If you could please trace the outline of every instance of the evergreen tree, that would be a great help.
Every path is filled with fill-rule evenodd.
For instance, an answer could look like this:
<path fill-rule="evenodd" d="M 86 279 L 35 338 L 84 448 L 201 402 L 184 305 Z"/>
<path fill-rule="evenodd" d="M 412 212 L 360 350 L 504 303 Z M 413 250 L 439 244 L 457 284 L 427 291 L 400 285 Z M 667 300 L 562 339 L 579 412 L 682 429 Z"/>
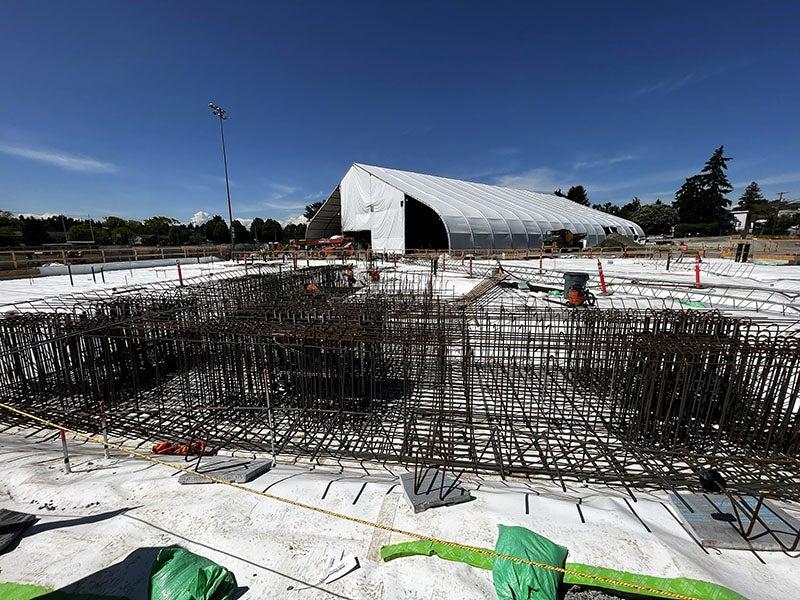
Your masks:
<path fill-rule="evenodd" d="M 265 237 L 263 241 L 267 242 L 277 242 L 282 238 L 283 230 L 282 226 L 277 220 L 269 218 L 265 221 L 263 233 Z"/>
<path fill-rule="evenodd" d="M 319 201 L 305 206 L 304 216 L 308 221 L 312 218 L 321 207 L 323 203 L 322 201 Z"/>
<path fill-rule="evenodd" d="M 250 233 L 255 243 L 262 243 L 269 240 L 265 239 L 264 232 L 264 227 L 265 223 L 263 219 L 259 217 L 255 217 L 251 223 L 250 228 Z"/>
<path fill-rule="evenodd" d="M 641 202 L 638 197 L 634 196 L 630 202 L 626 204 L 619 208 L 617 215 L 618 216 L 625 219 L 632 220 L 637 211 L 641 208 Z"/>
<path fill-rule="evenodd" d="M 283 230 L 283 241 L 287 242 L 292 239 L 305 239 L 305 235 L 307 226 L 305 223 L 289 223 Z"/>
<path fill-rule="evenodd" d="M 610 202 L 606 202 L 606 203 L 602 205 L 598 204 L 592 205 L 592 208 L 601 212 L 613 215 L 619 215 L 620 209 L 619 205 L 615 205 Z"/>
<path fill-rule="evenodd" d="M 242 244 L 250 243 L 251 239 L 250 233 L 239 220 L 233 220 L 232 223 L 233 230 L 236 243 L 244 243 Z"/>
<path fill-rule="evenodd" d="M 282 236 L 282 228 L 279 222 L 271 218 L 264 220 L 257 216 L 252 222 L 250 231 L 254 239 L 258 242 L 262 244 L 279 241 Z"/>
<path fill-rule="evenodd" d="M 770 203 L 763 195 L 757 183 L 753 180 L 747 187 L 738 201 L 737 208 L 748 211 L 743 229 L 742 234 L 743 238 L 749 233 L 752 223 L 757 220 L 769 216 L 770 208 Z"/>
<path fill-rule="evenodd" d="M 203 225 L 202 229 L 207 239 L 212 242 L 219 244 L 230 243 L 230 231 L 226 222 L 218 215 L 216 215 Z"/>
<path fill-rule="evenodd" d="M 568 191 L 565 197 L 581 205 L 589 207 L 590 205 L 588 194 L 585 188 L 581 184 L 576 186 L 572 186 Z"/>
<path fill-rule="evenodd" d="M 702 214 L 703 190 L 702 181 L 700 175 L 695 175 L 687 178 L 681 188 L 676 192 L 675 199 L 673 206 L 678 213 L 680 222 L 685 223 L 698 223 L 703 222 Z"/>
<path fill-rule="evenodd" d="M 724 146 L 719 146 L 706 163 L 701 173 L 705 190 L 704 199 L 705 210 L 709 217 L 708 222 L 717 222 L 720 228 L 720 233 L 728 231 L 731 226 L 731 216 L 728 208 L 732 203 L 724 196 L 734 190 L 727 177 L 727 163 L 732 157 L 724 157 Z"/>
<path fill-rule="evenodd" d="M 73 225 L 68 229 L 67 238 L 70 241 L 92 241 L 92 229 L 87 222 L 80 222 Z"/>
<path fill-rule="evenodd" d="M 753 216 L 763 214 L 766 210 L 769 203 L 762 193 L 758 184 L 753 180 L 747 187 L 738 201 L 737 208 L 749 211 Z"/>
<path fill-rule="evenodd" d="M 727 177 L 727 163 L 732 158 L 724 156 L 724 146 L 719 146 L 705 164 L 700 174 L 687 178 L 682 186 L 677 192 L 673 206 L 677 210 L 681 223 L 688 224 L 702 224 L 716 226 L 717 233 L 725 233 L 731 229 L 731 216 L 727 208 L 732 203 L 724 196 L 733 189 Z"/>
<path fill-rule="evenodd" d="M 558 189 L 554 190 L 553 194 L 556 196 L 565 198 L 568 196 L 562 192 L 561 188 Z"/>
<path fill-rule="evenodd" d="M 19 220 L 23 237 L 22 241 L 25 245 L 32 246 L 38 246 L 48 241 L 47 224 L 44 220 L 33 217 L 28 217 L 20 216 Z"/>

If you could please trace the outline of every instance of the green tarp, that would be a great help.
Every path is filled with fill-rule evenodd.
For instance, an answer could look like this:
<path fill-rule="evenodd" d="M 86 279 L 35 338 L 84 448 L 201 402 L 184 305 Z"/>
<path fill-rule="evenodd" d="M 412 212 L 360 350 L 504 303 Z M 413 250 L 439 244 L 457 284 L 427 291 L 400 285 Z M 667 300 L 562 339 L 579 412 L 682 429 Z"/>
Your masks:
<path fill-rule="evenodd" d="M 225 568 L 204 557 L 194 554 L 183 548 L 175 546 L 162 549 L 158 554 L 152 568 L 150 577 L 149 600 L 230 600 L 238 588 L 234 575 Z"/>
<path fill-rule="evenodd" d="M 748 600 L 743 596 L 720 585 L 704 581 L 684 578 L 662 578 L 576 563 L 564 563 L 568 550 L 523 527 L 500 526 L 496 552 L 564 568 L 569 572 L 562 576 L 565 585 L 577 585 L 621 592 L 631 596 L 658 598 L 672 598 L 677 594 L 701 600 Z M 454 548 L 440 543 L 425 541 L 410 541 L 382 547 L 380 553 L 384 561 L 415 555 L 436 556 L 448 560 L 462 562 L 478 568 L 492 570 L 497 596 L 502 600 L 555 600 L 558 596 L 558 582 L 562 581 L 560 573 L 500 559 L 495 559 L 478 551 L 465 548 Z M 640 586 L 647 589 L 637 589 L 613 583 L 609 580 Z M 599 581 L 593 577 L 601 577 L 604 581 Z"/>
<path fill-rule="evenodd" d="M 532 568 L 528 565 L 502 559 L 495 559 L 492 572 L 496 594 L 499 600 L 556 600 L 562 577 L 561 572 L 542 568 Z M 556 544 L 544 537 L 523 527 L 499 525 L 499 533 L 495 548 L 496 552 L 563 569 L 568 553 L 567 548 Z"/>
<path fill-rule="evenodd" d="M 573 572 L 601 577 L 664 592 L 663 594 L 656 592 L 632 589 L 625 586 L 620 586 L 605 582 L 598 582 L 594 579 L 576 574 L 569 573 L 564 576 L 564 583 L 568 584 L 601 587 L 605 589 L 657 598 L 674 598 L 673 594 L 678 594 L 702 600 L 746 600 L 745 597 L 725 587 L 705 581 L 685 578 L 662 578 L 576 563 L 567 563 L 567 569 Z"/>
<path fill-rule="evenodd" d="M 83 594 L 70 594 L 52 589 L 44 586 L 30 584 L 16 583 L 0 583 L 0 600 L 127 600 L 127 598 L 121 597 L 103 596 Z"/>
<path fill-rule="evenodd" d="M 678 303 L 682 305 L 687 306 L 691 308 L 705 308 L 705 304 L 701 302 L 687 299 L 678 299 Z"/>
<path fill-rule="evenodd" d="M 149 584 L 149 600 L 231 600 L 238 588 L 234 575 L 225 568 L 204 557 L 194 554 L 183 548 L 176 546 L 161 548 L 152 565 Z M 16 583 L 0 583 L 0 600 L 129 600 L 123 597 L 82 594 L 71 594 L 37 585 Z"/>
<path fill-rule="evenodd" d="M 490 556 L 478 552 L 460 548 L 454 548 L 437 542 L 427 541 L 412 541 L 381 547 L 380 554 L 382 560 L 388 561 L 399 558 L 417 555 L 434 556 L 447 560 L 464 563 L 477 568 L 492 570 L 494 559 Z"/>

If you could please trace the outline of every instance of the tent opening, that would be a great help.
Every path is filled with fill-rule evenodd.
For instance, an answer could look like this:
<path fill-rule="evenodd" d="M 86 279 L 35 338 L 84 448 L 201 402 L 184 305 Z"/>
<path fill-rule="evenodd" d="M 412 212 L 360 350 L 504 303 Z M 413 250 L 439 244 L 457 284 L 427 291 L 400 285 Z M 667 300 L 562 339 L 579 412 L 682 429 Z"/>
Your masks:
<path fill-rule="evenodd" d="M 406 205 L 405 226 L 405 249 L 449 249 L 449 241 L 446 229 L 442 220 L 434 210 L 418 201 L 406 195 L 404 201 Z"/>
<path fill-rule="evenodd" d="M 352 237 L 354 245 L 357 249 L 367 249 L 372 247 L 372 230 L 359 230 L 357 231 L 344 231 L 343 234 L 347 237 Z"/>

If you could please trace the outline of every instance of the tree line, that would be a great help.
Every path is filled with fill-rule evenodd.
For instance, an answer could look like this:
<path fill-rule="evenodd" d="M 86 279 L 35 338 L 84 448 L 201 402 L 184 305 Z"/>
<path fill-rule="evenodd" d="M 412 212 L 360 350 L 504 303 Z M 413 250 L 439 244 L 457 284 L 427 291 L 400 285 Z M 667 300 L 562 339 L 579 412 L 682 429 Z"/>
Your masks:
<path fill-rule="evenodd" d="M 15 215 L 7 211 L 0 211 L 0 246 L 40 246 L 46 244 L 69 242 L 92 242 L 97 245 L 186 245 L 225 244 L 230 242 L 230 231 L 227 221 L 217 214 L 203 224 L 182 223 L 176 219 L 163 216 L 156 216 L 140 221 L 111 216 L 100 220 L 82 219 L 61 215 L 43 217 Z M 237 244 L 263 244 L 273 242 L 287 243 L 291 239 L 299 239 L 305 236 L 306 224 L 288 224 L 284 227 L 276 219 L 256 217 L 247 228 L 238 219 L 232 222 Z"/>
<path fill-rule="evenodd" d="M 734 218 L 729 209 L 733 203 L 725 196 L 734 190 L 727 177 L 727 164 L 733 157 L 725 156 L 724 147 L 720 145 L 706 162 L 700 173 L 687 177 L 671 204 L 663 203 L 659 198 L 654 204 L 644 204 L 636 197 L 622 206 L 609 203 L 591 205 L 586 187 L 579 185 L 573 186 L 564 194 L 560 188 L 554 191 L 555 195 L 566 198 L 582 205 L 630 220 L 640 225 L 647 234 L 666 234 L 671 232 L 678 236 L 695 235 L 713 236 L 731 234 L 735 228 Z M 791 208 L 800 208 L 796 203 L 779 200 L 770 201 L 765 198 L 757 182 L 753 181 L 747 187 L 735 206 L 736 210 L 748 211 L 746 230 L 756 233 L 785 234 L 793 227 L 800 225 L 800 213 L 792 213 Z"/>
<path fill-rule="evenodd" d="M 182 223 L 170 217 L 156 216 L 140 221 L 111 216 L 101 220 L 79 219 L 62 215 L 43 217 L 19 216 L 0 210 L 0 246 L 36 246 L 51 243 L 76 242 L 93 242 L 97 245 L 181 245 L 224 244 L 230 242 L 230 232 L 227 221 L 217 214 L 201 225 Z M 637 196 L 624 205 L 606 204 L 591 204 L 587 189 L 581 185 L 572 186 L 565 194 L 560 188 L 554 194 L 588 207 L 630 220 L 640 225 L 648 235 L 673 233 L 678 236 L 695 235 L 725 235 L 734 232 L 734 220 L 729 209 L 732 203 L 726 196 L 734 189 L 727 177 L 727 164 L 732 158 L 726 155 L 721 145 L 706 162 L 699 174 L 688 176 L 670 205 L 659 200 L 652 204 L 643 204 Z M 755 181 L 748 184 L 735 208 L 748 212 L 747 230 L 757 233 L 783 234 L 800 224 L 800 209 L 800 203 L 766 199 Z M 289 224 L 284 227 L 275 219 L 256 217 L 247 228 L 237 219 L 232 224 L 237 244 L 264 244 L 305 238 L 306 224 Z M 308 221 L 320 209 L 322 201 L 306 205 L 304 216 Z"/>

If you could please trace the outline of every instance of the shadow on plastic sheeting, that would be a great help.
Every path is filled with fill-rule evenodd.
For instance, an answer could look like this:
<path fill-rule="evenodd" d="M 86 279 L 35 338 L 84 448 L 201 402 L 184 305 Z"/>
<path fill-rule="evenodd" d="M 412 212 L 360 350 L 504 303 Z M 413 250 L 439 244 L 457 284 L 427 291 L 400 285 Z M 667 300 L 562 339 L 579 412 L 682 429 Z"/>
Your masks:
<path fill-rule="evenodd" d="M 29 537 L 50 530 L 82 525 L 92 524 L 116 517 L 128 511 L 133 510 L 140 507 L 128 507 L 97 514 L 71 518 L 62 518 L 56 517 L 45 522 L 40 521 L 26 530 L 24 537 Z M 51 515 L 44 514 L 41 518 L 46 519 Z"/>
<path fill-rule="evenodd" d="M 103 600 L 146 600 L 149 596 L 149 585 L 151 570 L 155 559 L 162 547 L 145 547 L 133 551 L 123 560 L 82 578 L 51 593 L 36 597 L 36 600 L 72 600 L 64 594 L 83 596 L 101 596 Z M 232 599 L 241 598 L 250 588 L 239 585 Z M 78 556 L 75 561 L 80 561 Z"/>

